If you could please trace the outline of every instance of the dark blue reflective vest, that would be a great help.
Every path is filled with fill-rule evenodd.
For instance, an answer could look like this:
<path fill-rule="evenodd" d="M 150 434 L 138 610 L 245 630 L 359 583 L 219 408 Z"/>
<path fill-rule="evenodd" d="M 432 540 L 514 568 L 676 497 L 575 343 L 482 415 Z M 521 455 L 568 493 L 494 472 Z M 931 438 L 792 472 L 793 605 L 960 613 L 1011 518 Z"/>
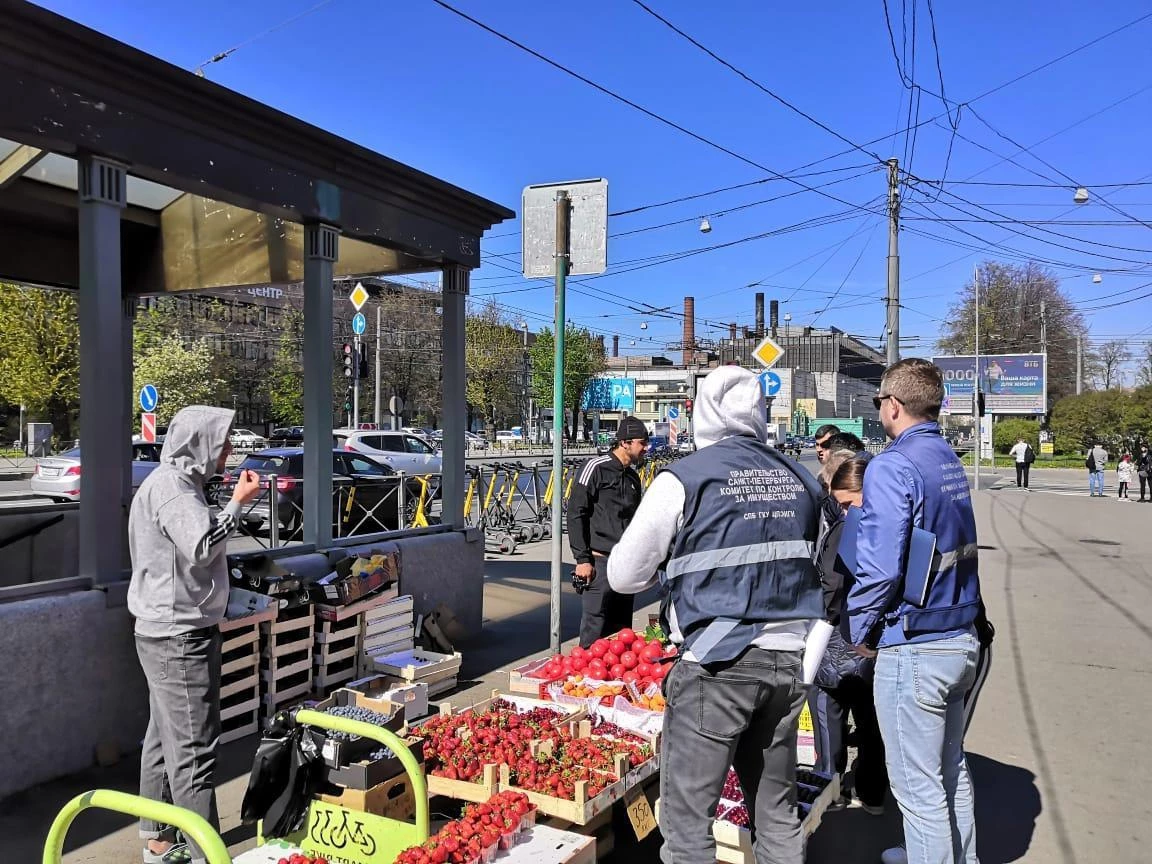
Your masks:
<path fill-rule="evenodd" d="M 974 622 L 980 607 L 977 532 L 968 481 L 962 465 L 934 422 L 909 429 L 888 447 L 883 459 L 899 453 L 920 476 L 923 490 L 922 508 L 916 515 L 916 525 L 936 536 L 936 550 L 931 569 L 931 580 L 926 602 L 922 607 L 908 602 L 898 595 L 900 602 L 886 617 L 888 626 L 899 627 L 906 638 L 967 629 Z"/>
<path fill-rule="evenodd" d="M 676 538 L 661 580 L 685 648 L 700 663 L 732 660 L 748 647 L 767 622 L 819 618 L 823 616 L 822 592 L 812 555 L 818 533 L 819 490 L 811 476 L 770 447 L 749 436 L 726 438 L 670 465 L 667 469 L 684 485 L 685 501 L 683 529 Z"/>

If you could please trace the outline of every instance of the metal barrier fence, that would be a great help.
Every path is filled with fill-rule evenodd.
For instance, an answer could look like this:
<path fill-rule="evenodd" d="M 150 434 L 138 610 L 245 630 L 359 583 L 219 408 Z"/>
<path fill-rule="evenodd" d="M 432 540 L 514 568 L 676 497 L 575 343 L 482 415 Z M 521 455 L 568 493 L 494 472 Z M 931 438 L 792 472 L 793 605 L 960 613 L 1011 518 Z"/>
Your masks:
<path fill-rule="evenodd" d="M 438 512 L 442 475 L 414 475 L 398 472 L 386 477 L 333 477 L 332 508 L 333 537 L 337 539 L 428 526 L 439 523 Z M 266 473 L 260 477 L 261 492 L 254 500 L 244 505 L 239 516 L 239 534 L 250 538 L 263 548 L 272 549 L 303 541 L 304 496 L 307 492 L 303 479 Z M 207 501 L 222 508 L 229 502 L 236 480 L 224 478 L 209 483 L 206 488 Z"/>

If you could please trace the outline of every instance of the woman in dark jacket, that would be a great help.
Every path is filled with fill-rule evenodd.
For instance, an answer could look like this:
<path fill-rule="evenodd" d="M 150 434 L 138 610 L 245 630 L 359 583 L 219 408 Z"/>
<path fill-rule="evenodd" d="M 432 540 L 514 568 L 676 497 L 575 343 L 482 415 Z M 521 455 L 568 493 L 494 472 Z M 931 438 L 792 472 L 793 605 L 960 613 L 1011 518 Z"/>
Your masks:
<path fill-rule="evenodd" d="M 1136 465 L 1140 486 L 1140 496 L 1139 501 L 1152 500 L 1152 490 L 1149 490 L 1149 495 L 1147 500 L 1145 497 L 1146 490 L 1149 486 L 1149 478 L 1152 473 L 1152 457 L 1147 444 L 1140 445 L 1140 451 L 1136 458 Z"/>
<path fill-rule="evenodd" d="M 862 501 L 862 485 L 868 454 L 847 454 L 837 465 L 834 461 L 839 454 L 828 457 L 832 470 L 828 482 L 830 498 L 841 508 L 838 518 L 824 533 L 815 559 L 824 591 L 827 620 L 834 628 L 809 699 L 816 733 L 817 770 L 844 775 L 847 768 L 848 756 L 847 734 L 849 713 L 854 721 L 858 759 L 855 767 L 854 790 L 864 810 L 872 815 L 882 815 L 888 787 L 884 747 L 876 718 L 872 686 L 873 660 L 859 657 L 850 641 L 844 607 L 853 576 L 837 553 L 844 528 L 844 514 L 853 506 L 859 507 Z M 852 796 L 846 788 L 842 793 L 840 806 L 847 806 Z"/>

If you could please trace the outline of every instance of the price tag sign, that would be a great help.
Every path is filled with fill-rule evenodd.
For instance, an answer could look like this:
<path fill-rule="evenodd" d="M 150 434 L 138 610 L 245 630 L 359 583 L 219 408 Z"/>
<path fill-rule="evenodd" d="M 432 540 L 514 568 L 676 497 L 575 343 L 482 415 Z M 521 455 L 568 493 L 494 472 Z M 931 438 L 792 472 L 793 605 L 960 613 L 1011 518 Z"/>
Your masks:
<path fill-rule="evenodd" d="M 658 827 L 651 805 L 643 789 L 635 787 L 625 794 L 625 804 L 627 813 L 638 840 L 643 840 L 654 830 Z"/>

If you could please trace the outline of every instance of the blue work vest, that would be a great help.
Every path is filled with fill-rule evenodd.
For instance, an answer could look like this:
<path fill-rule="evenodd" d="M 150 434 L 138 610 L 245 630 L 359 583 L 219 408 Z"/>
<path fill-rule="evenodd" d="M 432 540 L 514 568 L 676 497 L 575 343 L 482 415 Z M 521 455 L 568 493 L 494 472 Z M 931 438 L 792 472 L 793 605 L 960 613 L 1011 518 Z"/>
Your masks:
<path fill-rule="evenodd" d="M 682 483 L 685 493 L 683 528 L 677 536 L 661 579 L 685 648 L 702 664 L 737 658 L 768 622 L 820 618 L 824 614 L 821 587 L 812 556 L 818 532 L 819 490 L 810 476 L 771 448 L 750 436 L 726 438 L 670 465 L 667 469 Z"/>
<path fill-rule="evenodd" d="M 892 458 L 898 454 L 918 473 L 922 481 L 923 501 L 919 512 L 914 513 L 915 524 L 936 536 L 936 549 L 932 564 L 930 586 L 925 604 L 921 607 L 905 601 L 900 593 L 898 606 L 886 616 L 887 627 L 898 628 L 906 638 L 965 630 L 973 624 L 980 607 L 977 533 L 970 491 L 963 467 L 935 423 L 927 423 L 908 430 L 891 444 L 880 458 Z M 880 644 L 890 644 L 890 639 L 882 639 Z"/>

